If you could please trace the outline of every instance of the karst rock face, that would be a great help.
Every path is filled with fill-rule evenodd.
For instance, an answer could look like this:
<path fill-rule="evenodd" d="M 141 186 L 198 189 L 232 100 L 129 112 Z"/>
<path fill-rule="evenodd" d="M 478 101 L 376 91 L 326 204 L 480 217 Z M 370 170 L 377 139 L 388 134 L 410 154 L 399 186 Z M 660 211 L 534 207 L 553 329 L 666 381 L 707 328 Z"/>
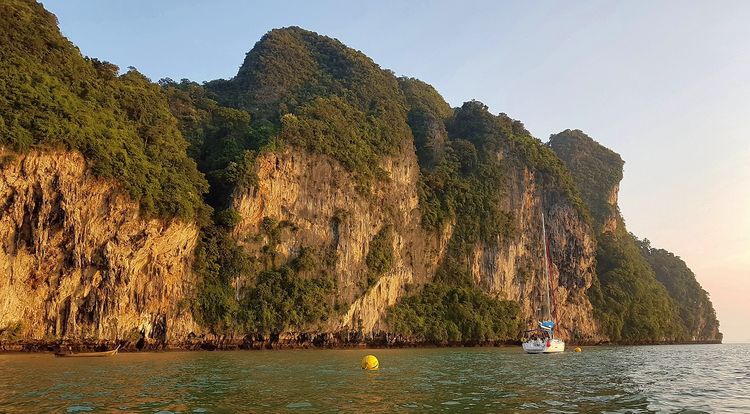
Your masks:
<path fill-rule="evenodd" d="M 191 265 L 198 232 L 196 225 L 173 221 L 140 218 L 139 208 L 115 182 L 95 178 L 88 172 L 82 155 L 71 152 L 32 152 L 25 155 L 4 153 L 0 176 L 0 328 L 14 329 L 17 337 L 32 341 L 50 339 L 109 341 L 129 340 L 134 343 L 142 338 L 147 343 L 179 342 L 197 329 L 188 308 L 188 297 L 193 283 Z"/>
<path fill-rule="evenodd" d="M 335 260 L 334 270 L 338 296 L 347 306 L 343 316 L 322 329 L 332 331 L 345 330 L 371 332 L 387 331 L 387 309 L 415 288 L 432 280 L 452 235 L 452 223 L 437 231 L 427 231 L 422 227 L 417 190 L 419 169 L 413 151 L 406 147 L 401 155 L 387 159 L 382 166 L 389 178 L 373 186 L 371 194 L 361 195 L 346 171 L 335 161 L 327 157 L 296 150 L 265 155 L 257 164 L 258 184 L 234 195 L 234 208 L 242 217 L 233 235 L 251 251 L 257 251 L 261 244 L 251 235 L 259 234 L 263 218 L 270 217 L 292 223 L 295 230 L 285 232 L 279 249 L 281 262 L 293 258 L 301 248 L 312 246 L 321 251 L 331 251 Z M 541 196 L 533 173 L 523 167 L 502 185 L 512 185 L 503 201 L 503 208 L 514 213 L 515 236 L 499 243 L 478 243 L 471 252 L 471 273 L 478 286 L 492 297 L 519 301 L 523 316 L 531 327 L 544 314 L 545 286 L 541 224 Z M 550 197 L 545 206 L 548 236 L 550 244 L 553 308 L 562 337 L 591 342 L 601 341 L 586 290 L 590 287 L 595 268 L 594 256 L 595 244 L 590 226 L 566 199 Z M 395 261 L 391 270 L 370 287 L 363 290 L 363 282 L 367 277 L 366 256 L 370 242 L 382 227 L 393 224 Z"/>
<path fill-rule="evenodd" d="M 522 312 L 529 328 L 546 316 L 546 277 L 544 271 L 544 253 L 541 216 L 544 210 L 550 261 L 550 284 L 552 307 L 551 313 L 558 326 L 558 333 L 562 338 L 585 342 L 595 342 L 601 340 L 586 292 L 595 276 L 595 241 L 588 223 L 567 199 L 552 192 L 543 197 L 535 175 L 524 167 L 513 175 L 515 182 L 508 186 L 507 208 L 514 213 L 514 227 L 518 230 L 513 237 L 497 246 L 479 245 L 473 253 L 472 273 L 479 285 L 486 291 L 501 298 L 517 301 L 522 307 Z"/>
<path fill-rule="evenodd" d="M 327 328 L 371 331 L 381 329 L 379 323 L 385 310 L 395 303 L 409 285 L 422 284 L 430 280 L 442 255 L 446 241 L 444 235 L 428 233 L 421 228 L 416 185 L 419 171 L 413 151 L 406 148 L 402 157 L 389 158 L 383 166 L 389 177 L 387 181 L 374 184 L 370 194 L 362 195 L 355 187 L 355 179 L 335 161 L 327 157 L 293 149 L 263 156 L 257 164 L 258 184 L 236 194 L 233 205 L 242 218 L 234 231 L 235 238 L 250 250 L 260 247 L 248 236 L 258 234 L 263 219 L 268 217 L 292 223 L 295 230 L 285 231 L 279 250 L 281 263 L 296 256 L 302 247 L 311 247 L 332 257 L 334 262 L 331 268 L 337 285 L 336 298 L 349 306 L 340 319 Z M 389 272 L 378 279 L 375 285 L 365 289 L 368 269 L 365 260 L 371 240 L 386 225 L 392 226 L 394 230 L 393 244 L 394 262 Z"/>

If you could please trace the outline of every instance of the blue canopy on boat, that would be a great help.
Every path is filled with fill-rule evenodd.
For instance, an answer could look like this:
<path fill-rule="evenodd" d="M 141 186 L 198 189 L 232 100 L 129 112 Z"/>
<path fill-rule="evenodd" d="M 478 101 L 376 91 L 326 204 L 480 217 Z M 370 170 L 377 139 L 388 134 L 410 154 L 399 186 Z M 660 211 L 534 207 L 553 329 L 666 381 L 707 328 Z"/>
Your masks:
<path fill-rule="evenodd" d="M 547 331 L 552 331 L 555 325 L 553 321 L 544 321 L 539 323 L 540 328 Z"/>

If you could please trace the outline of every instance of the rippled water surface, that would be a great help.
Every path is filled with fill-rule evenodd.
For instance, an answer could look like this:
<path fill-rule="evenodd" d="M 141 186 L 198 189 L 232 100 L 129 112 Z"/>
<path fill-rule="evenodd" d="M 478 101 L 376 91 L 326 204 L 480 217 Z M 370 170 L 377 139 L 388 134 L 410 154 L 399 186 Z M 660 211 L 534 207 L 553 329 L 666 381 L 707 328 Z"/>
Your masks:
<path fill-rule="evenodd" d="M 687 346 L 619 347 L 590 347 L 580 353 L 568 352 L 556 355 L 525 355 L 517 348 L 472 348 L 458 349 L 258 351 L 120 354 L 111 358 L 56 358 L 49 354 L 0 355 L 0 412 L 198 412 L 202 413 L 257 412 L 548 412 L 552 413 L 597 412 L 725 412 L 750 413 L 750 345 L 693 345 Z M 360 358 L 367 353 L 374 353 L 380 360 L 381 369 L 376 372 L 364 372 L 359 368 Z"/>

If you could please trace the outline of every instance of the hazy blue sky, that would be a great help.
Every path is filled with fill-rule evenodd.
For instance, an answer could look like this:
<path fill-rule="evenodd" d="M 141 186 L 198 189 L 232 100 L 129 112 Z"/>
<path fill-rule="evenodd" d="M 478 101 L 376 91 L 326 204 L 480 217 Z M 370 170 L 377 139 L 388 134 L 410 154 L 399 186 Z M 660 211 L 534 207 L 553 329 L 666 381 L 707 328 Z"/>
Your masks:
<path fill-rule="evenodd" d="M 414 76 L 434 85 L 454 107 L 475 97 L 493 110 L 521 120 L 534 135 L 546 141 L 551 133 L 577 127 L 622 155 L 626 163 L 619 204 L 631 231 L 684 258 L 713 299 L 727 342 L 750 342 L 746 321 L 750 312 L 750 51 L 750 1 L 595 1 L 479 2 L 377 1 L 367 5 L 354 1 L 130 1 L 126 2 L 57 0 L 43 2 L 59 19 L 62 30 L 85 54 L 110 61 L 124 68 L 134 66 L 154 80 L 165 77 L 200 81 L 232 77 L 255 42 L 271 28 L 295 25 L 332 36 L 372 57 L 376 62 L 400 75 Z"/>

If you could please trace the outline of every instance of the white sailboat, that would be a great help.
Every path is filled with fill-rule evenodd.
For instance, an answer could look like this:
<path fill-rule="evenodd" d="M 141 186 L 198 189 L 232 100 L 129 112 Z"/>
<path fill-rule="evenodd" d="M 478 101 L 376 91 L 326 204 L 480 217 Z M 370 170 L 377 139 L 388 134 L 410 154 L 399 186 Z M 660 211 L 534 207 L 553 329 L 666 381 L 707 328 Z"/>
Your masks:
<path fill-rule="evenodd" d="M 538 329 L 534 331 L 530 338 L 525 340 L 522 344 L 523 350 L 527 353 L 537 354 L 538 353 L 553 353 L 564 352 L 565 346 L 565 342 L 559 338 L 555 338 L 554 333 L 555 322 L 552 319 L 551 311 L 550 290 L 550 281 L 546 230 L 544 218 L 544 213 L 542 210 L 542 219 L 544 258 L 546 283 L 547 320 L 539 322 Z"/>

